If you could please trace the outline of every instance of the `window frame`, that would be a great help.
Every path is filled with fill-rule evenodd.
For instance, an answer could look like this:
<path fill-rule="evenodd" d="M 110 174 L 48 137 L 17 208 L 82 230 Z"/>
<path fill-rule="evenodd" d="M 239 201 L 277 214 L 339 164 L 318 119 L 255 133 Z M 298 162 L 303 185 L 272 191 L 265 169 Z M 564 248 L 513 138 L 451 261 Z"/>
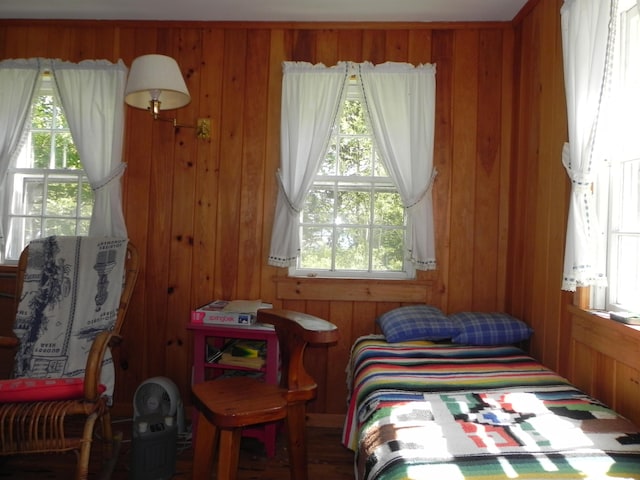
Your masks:
<path fill-rule="evenodd" d="M 68 220 L 75 223 L 74 231 L 76 235 L 87 235 L 94 206 L 95 198 L 92 191 L 90 203 L 91 212 L 87 215 L 81 214 L 86 205 L 83 201 L 83 187 L 90 184 L 85 168 L 60 168 L 55 166 L 55 155 L 50 155 L 49 168 L 17 166 L 22 155 L 31 155 L 32 133 L 51 133 L 51 148 L 55 150 L 55 136 L 68 134 L 72 144 L 73 140 L 63 107 L 52 76 L 49 71 L 41 72 L 31 105 L 22 144 L 9 164 L 5 180 L 5 192 L 4 207 L 8 230 L 4 247 L 2 251 L 2 263 L 10 265 L 17 263 L 20 252 L 32 239 L 52 234 L 45 226 L 48 220 Z M 47 212 L 47 194 L 50 185 L 63 183 L 77 185 L 75 196 L 75 204 L 72 215 L 64 215 Z M 54 120 L 48 128 L 33 128 L 33 107 L 42 95 L 52 95 L 54 104 Z M 30 218 L 40 223 L 40 235 L 32 238 L 24 227 L 21 231 L 22 246 L 14 245 L 11 239 L 12 226 L 13 222 L 21 223 L 28 222 Z M 30 212 L 27 203 L 22 200 L 27 195 L 26 184 L 42 182 L 42 204 L 37 212 Z M 58 125 L 55 118 L 61 115 L 65 116 L 63 126 Z M 19 188 L 15 188 L 19 182 Z"/>
<path fill-rule="evenodd" d="M 337 148 L 341 138 L 354 137 L 363 137 L 370 138 L 372 143 L 372 157 L 382 164 L 385 170 L 387 177 L 377 176 L 375 162 L 371 166 L 371 175 L 366 175 L 357 176 L 358 182 L 353 182 L 355 176 L 327 175 L 322 174 L 324 159 L 321 163 L 310 187 L 310 191 L 320 186 L 331 188 L 337 193 L 352 189 L 356 191 L 368 191 L 372 193 L 370 199 L 371 206 L 370 215 L 370 221 L 367 225 L 353 224 L 358 227 L 363 226 L 370 234 L 373 230 L 398 229 L 398 225 L 373 224 L 375 197 L 376 192 L 386 192 L 390 191 L 399 195 L 398 189 L 388 172 L 388 168 L 379 154 L 366 111 L 366 104 L 361 84 L 356 75 L 352 75 L 346 87 L 344 97 L 341 101 L 340 108 L 332 127 L 332 132 L 325 157 L 333 144 Z M 300 266 L 303 254 L 302 228 L 310 224 L 304 222 L 304 210 L 299 213 L 297 233 L 300 237 L 300 253 L 297 257 L 295 265 L 288 268 L 289 277 L 324 278 L 363 279 L 390 280 L 411 280 L 416 278 L 416 269 L 412 262 L 407 259 L 405 253 L 407 235 L 410 230 L 409 219 L 403 206 L 403 241 L 402 246 L 404 271 L 391 271 L 371 270 L 373 258 L 372 254 L 373 242 L 368 241 L 369 261 L 368 270 L 361 270 L 335 269 L 335 239 L 332 243 L 331 270 L 324 269 L 304 268 Z M 340 128 L 339 124 L 346 101 L 357 99 L 361 102 L 365 119 L 367 123 L 368 134 L 343 135 L 339 133 Z M 313 224 L 333 229 L 335 236 L 335 230 L 341 226 L 334 221 L 330 224 Z"/>
<path fill-rule="evenodd" d="M 640 162 L 640 142 L 635 136 L 636 142 L 611 141 L 611 147 L 617 149 L 607 152 L 609 156 L 606 166 L 598 174 L 595 185 L 597 212 L 603 231 L 603 240 L 598 247 L 597 258 L 599 271 L 606 271 L 608 285 L 591 287 L 591 304 L 593 308 L 611 311 L 640 311 L 640 299 L 635 303 L 621 303 L 617 301 L 620 290 L 617 266 L 624 261 L 620 256 L 618 247 L 620 238 L 629 237 L 640 237 L 640 220 L 633 229 L 625 228 L 621 221 L 625 200 L 622 194 L 625 176 L 623 172 L 626 166 Z M 635 33 L 640 29 L 640 11 L 635 0 L 621 0 L 617 19 L 618 39 L 615 51 L 615 70 L 613 86 L 613 104 L 626 105 L 625 111 L 635 111 L 628 107 L 629 97 L 625 88 L 628 78 L 624 60 L 629 54 L 627 48 L 631 43 L 637 51 L 636 55 L 640 54 L 640 48 L 634 43 L 632 38 L 624 37 L 630 32 L 629 25 L 624 23 L 631 11 L 635 18 Z M 640 106 L 640 85 L 633 96 Z M 636 279 L 636 284 L 640 284 L 639 273 Z M 634 191 L 637 198 L 640 186 Z M 636 110 L 636 119 L 640 118 L 640 113 Z M 640 171 L 640 167 L 636 165 L 636 172 Z M 618 148 L 622 145 L 632 148 Z M 640 210 L 636 216 L 640 219 Z M 639 62 L 634 68 L 638 69 Z M 640 261 L 636 256 L 636 262 Z"/>

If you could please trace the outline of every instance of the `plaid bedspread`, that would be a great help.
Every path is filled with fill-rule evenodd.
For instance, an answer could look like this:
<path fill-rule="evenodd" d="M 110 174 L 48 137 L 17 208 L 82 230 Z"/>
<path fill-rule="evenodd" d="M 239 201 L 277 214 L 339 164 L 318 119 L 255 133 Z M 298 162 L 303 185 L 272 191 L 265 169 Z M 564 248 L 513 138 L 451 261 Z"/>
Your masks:
<path fill-rule="evenodd" d="M 636 427 L 599 402 L 573 387 L 564 379 L 513 347 L 468 347 L 417 342 L 389 345 L 379 336 L 360 338 L 354 346 L 348 371 L 350 393 L 348 414 L 342 442 L 355 451 L 355 467 L 357 480 L 435 479 L 439 480 L 476 479 L 619 478 L 640 479 L 640 433 Z"/>

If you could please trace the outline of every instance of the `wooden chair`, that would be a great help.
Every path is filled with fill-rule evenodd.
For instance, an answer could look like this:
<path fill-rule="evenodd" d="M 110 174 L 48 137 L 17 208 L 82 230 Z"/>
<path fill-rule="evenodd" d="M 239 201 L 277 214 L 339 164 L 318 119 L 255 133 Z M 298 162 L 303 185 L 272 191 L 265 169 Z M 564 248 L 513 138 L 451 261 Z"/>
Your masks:
<path fill-rule="evenodd" d="M 305 436 L 305 403 L 316 396 L 317 383 L 306 371 L 303 364 L 303 355 L 307 344 L 318 345 L 335 343 L 339 337 L 337 327 L 331 323 L 311 315 L 285 310 L 265 309 L 258 312 L 256 321 L 274 325 L 279 341 L 281 357 L 281 381 L 280 386 L 266 383 L 258 379 L 246 377 L 235 377 L 213 380 L 193 385 L 192 390 L 195 405 L 199 413 L 197 434 L 195 439 L 193 480 L 201 480 L 210 477 L 219 436 L 219 447 L 217 480 L 229 480 L 236 478 L 242 429 L 254 425 L 286 419 L 291 480 L 305 480 L 307 476 L 307 460 Z"/>
<path fill-rule="evenodd" d="M 113 455 L 114 438 L 109 408 L 100 384 L 102 361 L 107 349 L 120 341 L 120 331 L 127 311 L 138 273 L 139 259 L 136 248 L 129 242 L 126 253 L 124 279 L 115 324 L 112 330 L 98 333 L 91 345 L 86 362 L 86 368 L 83 380 L 79 387 L 82 393 L 71 399 L 43 400 L 12 403 L 0 403 L 0 456 L 12 456 L 22 454 L 29 454 L 75 452 L 77 457 L 76 479 L 86 479 L 88 475 L 90 454 L 95 424 L 100 421 L 106 457 Z M 16 283 L 16 306 L 21 296 L 26 269 L 29 247 L 22 252 L 18 265 Z M 17 348 L 20 341 L 14 337 L 0 337 L 0 347 Z"/>

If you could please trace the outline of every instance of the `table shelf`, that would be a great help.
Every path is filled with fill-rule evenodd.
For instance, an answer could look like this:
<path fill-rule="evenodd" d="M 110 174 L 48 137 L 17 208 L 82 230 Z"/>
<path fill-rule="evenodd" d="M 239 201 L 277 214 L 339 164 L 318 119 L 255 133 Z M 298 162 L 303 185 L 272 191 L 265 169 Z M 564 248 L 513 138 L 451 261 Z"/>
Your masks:
<path fill-rule="evenodd" d="M 277 336 L 273 326 L 264 324 L 242 325 L 222 325 L 198 323 L 191 322 L 186 328 L 192 332 L 193 338 L 193 364 L 192 383 L 200 383 L 207 380 L 207 372 L 213 372 L 213 377 L 226 370 L 241 372 L 261 372 L 266 382 L 277 385 L 279 378 L 279 350 Z M 206 362 L 206 346 L 209 339 L 213 340 L 215 346 L 222 347 L 228 340 L 237 339 L 261 340 L 266 342 L 266 361 L 264 366 L 259 369 L 243 366 Z M 275 453 L 276 433 L 277 425 L 273 423 L 256 428 L 246 429 L 242 434 L 258 439 L 263 442 L 268 456 L 273 457 Z M 196 425 L 193 424 L 193 435 L 196 436 Z"/>

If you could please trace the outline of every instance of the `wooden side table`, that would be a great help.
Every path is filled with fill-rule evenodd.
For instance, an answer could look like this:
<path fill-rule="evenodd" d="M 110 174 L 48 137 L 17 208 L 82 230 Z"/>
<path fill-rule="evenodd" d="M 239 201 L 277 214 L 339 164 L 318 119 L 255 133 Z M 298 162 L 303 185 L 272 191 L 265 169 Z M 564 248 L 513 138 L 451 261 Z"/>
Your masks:
<path fill-rule="evenodd" d="M 279 351 L 277 335 L 273 326 L 265 324 L 242 325 L 208 324 L 191 322 L 186 328 L 193 333 L 193 365 L 192 380 L 193 384 L 200 383 L 207 380 L 207 370 L 213 370 L 213 377 L 218 376 L 226 370 L 233 370 L 255 372 L 255 369 L 239 366 L 206 362 L 206 355 L 207 339 L 211 338 L 215 346 L 221 348 L 227 340 L 234 339 L 262 340 L 266 342 L 266 362 L 264 367 L 260 370 L 264 376 L 265 383 L 278 384 L 279 380 Z M 264 444 L 267 455 L 273 458 L 276 448 L 276 434 L 277 426 L 274 422 L 258 428 L 245 429 L 243 435 L 256 438 Z M 195 443 L 195 438 L 197 427 L 194 422 L 192 426 L 192 433 Z"/>

